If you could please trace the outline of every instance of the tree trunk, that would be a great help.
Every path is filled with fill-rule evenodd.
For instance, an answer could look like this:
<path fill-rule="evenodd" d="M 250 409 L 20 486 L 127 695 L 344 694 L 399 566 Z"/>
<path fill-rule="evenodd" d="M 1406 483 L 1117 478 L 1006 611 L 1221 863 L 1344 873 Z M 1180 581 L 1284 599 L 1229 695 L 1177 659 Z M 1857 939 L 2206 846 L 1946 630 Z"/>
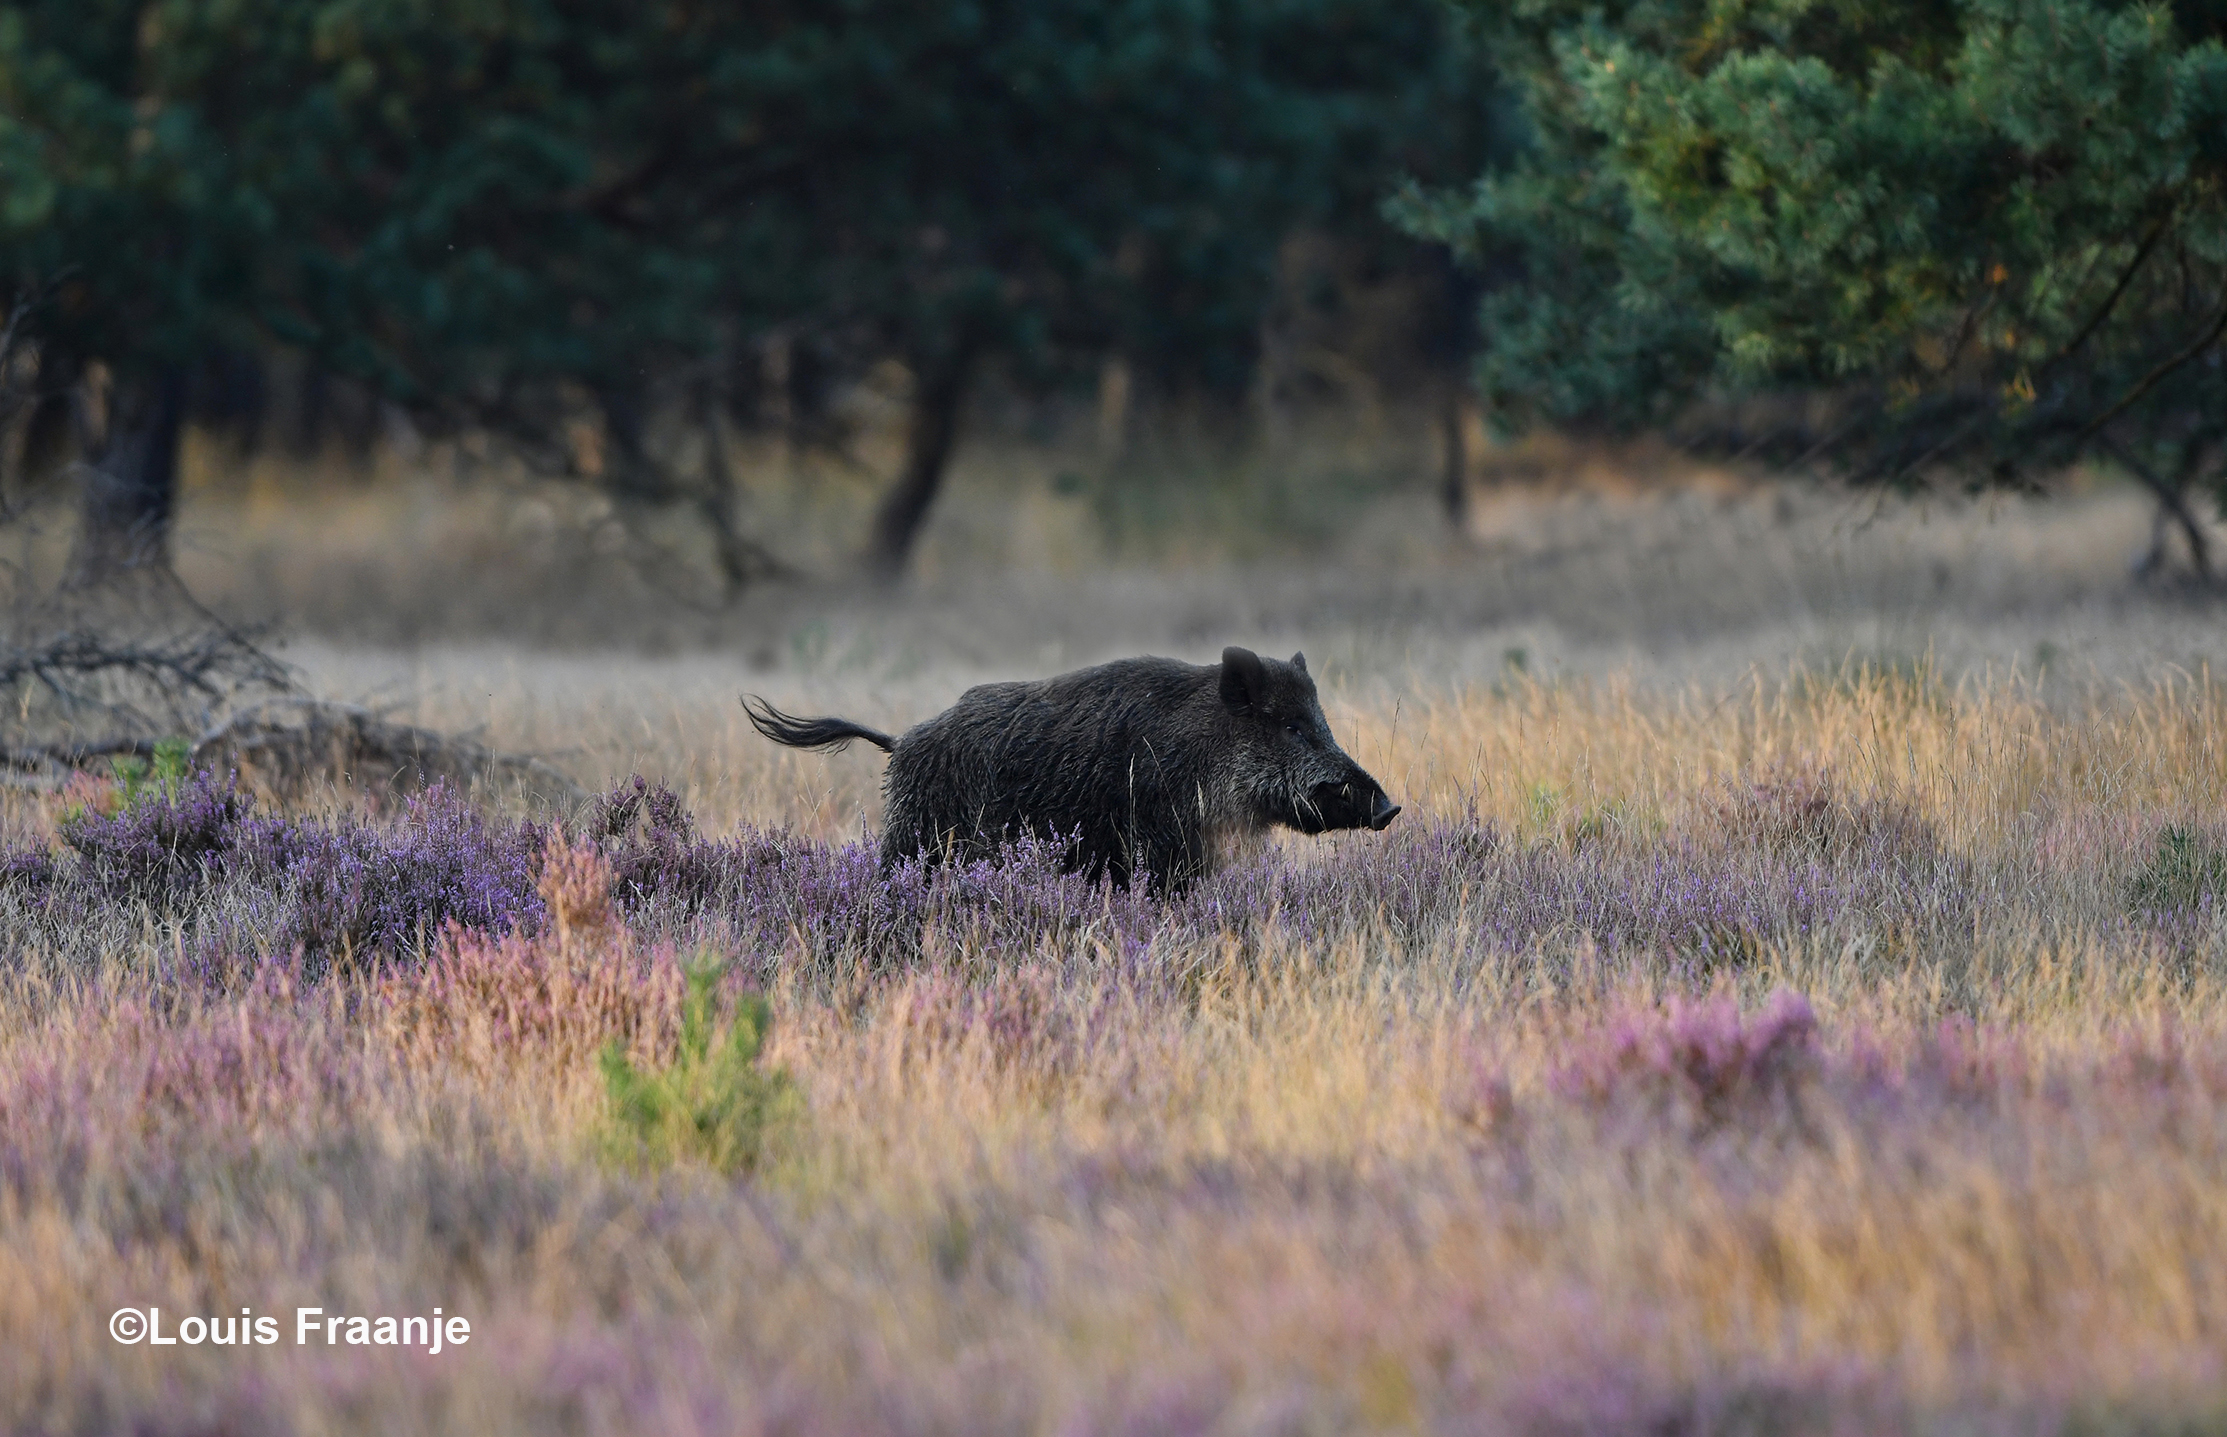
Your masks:
<path fill-rule="evenodd" d="M 698 508 L 711 530 L 725 598 L 730 601 L 758 580 L 793 577 L 794 571 L 741 531 L 734 519 L 741 488 L 728 450 L 722 401 L 707 385 L 698 395 L 699 419 L 707 427 L 706 485 L 698 491 Z"/>
<path fill-rule="evenodd" d="M 916 361 L 916 389 L 911 408 L 904 465 L 900 479 L 884 499 L 876 515 L 865 560 L 870 574 L 888 583 L 902 575 L 928 511 L 939 490 L 954 443 L 972 367 L 972 354 L 962 347 L 929 361 Z"/>
<path fill-rule="evenodd" d="M 1456 537 L 1467 537 L 1469 516 L 1468 451 L 1465 413 L 1466 387 L 1458 378 L 1447 382 L 1441 406 L 1443 461 L 1441 484 L 1441 504 L 1450 529 Z"/>
<path fill-rule="evenodd" d="M 110 582 L 134 570 L 169 566 L 169 543 L 176 498 L 179 443 L 183 417 L 185 380 L 181 369 L 167 368 L 154 375 L 119 381 L 113 386 L 99 447 L 78 469 L 79 525 L 66 583 L 73 588 L 91 587 Z"/>
<path fill-rule="evenodd" d="M 2175 491 L 2172 502 L 2173 516 L 2182 528 L 2191 556 L 2192 565 L 2199 580 L 2208 584 L 2212 578 L 2208 542 L 2200 520 L 2187 503 L 2184 491 Z"/>
<path fill-rule="evenodd" d="M 1132 405 L 1133 379 L 1131 368 L 1125 359 L 1116 357 L 1105 360 L 1100 369 L 1097 411 L 1097 449 L 1100 463 L 1110 469 L 1122 462 L 1126 454 Z"/>
<path fill-rule="evenodd" d="M 2135 575 L 2145 578 L 2159 571 L 2165 560 L 2169 529 L 2177 524 L 2182 530 L 2197 579 L 2208 584 L 2212 577 L 2208 542 L 2201 522 L 2187 502 L 2187 490 L 2201 459 L 2201 450 L 2192 445 L 2171 481 L 2120 445 L 2106 440 L 2104 447 L 2150 491 L 2157 505 L 2150 548 L 2134 567 Z"/>

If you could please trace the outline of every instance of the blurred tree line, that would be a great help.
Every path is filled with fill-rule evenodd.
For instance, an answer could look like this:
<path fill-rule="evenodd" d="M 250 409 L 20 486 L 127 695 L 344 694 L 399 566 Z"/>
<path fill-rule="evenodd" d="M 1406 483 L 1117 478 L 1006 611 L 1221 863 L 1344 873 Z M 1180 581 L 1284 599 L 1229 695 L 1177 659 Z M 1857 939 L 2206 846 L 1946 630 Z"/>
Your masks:
<path fill-rule="evenodd" d="M 1477 380 L 1496 419 L 1590 430 L 1674 429 L 1695 445 L 1874 480 L 2024 483 L 2074 462 L 2101 458 L 2155 493 L 2159 523 L 2145 567 L 2163 559 L 2169 526 L 2181 528 L 2199 571 L 2209 562 L 2191 494 L 2227 500 L 2227 186 L 2227 3 L 2106 0 L 1472 0 L 1479 36 L 1515 93 L 1525 129 L 1515 160 L 1465 187 L 1410 186 L 1400 206 L 1405 223 L 1511 275 L 1483 300 Z"/>
<path fill-rule="evenodd" d="M 810 427 L 845 383 L 894 359 L 911 378 L 903 458 L 871 524 L 869 564 L 899 570 L 939 487 L 970 398 L 987 382 L 1043 394 L 1116 376 L 1152 393 L 1235 399 L 1257 380 L 1294 244 L 1327 245 L 1414 277 L 1436 312 L 1409 340 L 1443 374 L 1469 373 L 1495 422 L 1598 432 L 1665 429 L 1694 447 L 1878 481 L 2024 483 L 2099 458 L 2147 484 L 2159 504 L 2152 565 L 2178 527 L 2199 569 L 2209 562 L 2195 497 L 2227 498 L 2227 48 L 2227 0 L 1172 0 L 626 4 L 568 0 L 4 0 L 0 8 L 0 399 L 18 456 L 77 452 L 80 581 L 161 555 L 174 500 L 180 427 L 251 416 L 273 374 L 376 396 L 429 433 L 493 435 L 547 470 L 586 475 L 627 501 L 690 507 L 713 537 L 726 583 L 742 586 L 779 562 L 739 528 L 728 424 Z M 677 465 L 651 438 L 677 420 L 709 438 L 699 463 Z"/>
<path fill-rule="evenodd" d="M 831 0 L 816 4 L 642 0 L 10 0 L 0 7 L 0 273 L 8 325 L 0 361 L 19 454 L 75 451 L 79 518 L 72 582 L 89 583 L 166 555 L 182 426 L 252 413 L 271 372 L 346 378 L 434 434 L 491 434 L 552 469 L 578 468 L 576 425 L 593 423 L 596 481 L 645 502 L 691 505 L 714 536 L 727 582 L 743 585 L 778 561 L 735 527 L 734 476 L 719 421 L 808 416 L 845 380 L 894 358 L 913 378 L 902 466 L 875 514 L 867 559 L 883 573 L 900 569 L 940 484 L 969 396 L 986 377 L 1041 392 L 1095 379 L 1108 359 L 1162 392 L 1234 395 L 1249 382 L 1282 248 L 1297 234 L 1334 237 L 1461 292 L 1441 252 L 1387 224 L 1380 209 L 1395 176 L 1444 187 L 1490 163 L 1495 92 L 1470 23 L 1436 0 Z M 708 425 L 708 457 L 686 474 L 653 453 L 652 425 L 675 411 Z M 1470 304 L 1423 341 L 1459 365 Z"/>

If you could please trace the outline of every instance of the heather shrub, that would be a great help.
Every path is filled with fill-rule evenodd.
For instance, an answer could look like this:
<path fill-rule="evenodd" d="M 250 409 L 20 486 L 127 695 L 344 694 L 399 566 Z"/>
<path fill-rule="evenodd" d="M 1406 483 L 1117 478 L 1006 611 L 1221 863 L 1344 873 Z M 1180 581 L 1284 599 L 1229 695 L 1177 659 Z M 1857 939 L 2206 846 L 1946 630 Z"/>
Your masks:
<path fill-rule="evenodd" d="M 626 1164 L 653 1168 L 698 1161 L 725 1173 L 756 1171 L 765 1161 L 771 1139 L 801 1112 L 801 1096 L 784 1069 L 761 1070 L 757 1063 L 772 1026 L 771 1005 L 759 994 L 741 998 L 723 1035 L 715 1035 L 714 1018 L 723 966 L 701 961 L 688 971 L 676 1057 L 665 1067 L 636 1067 L 616 1039 L 604 1047 L 599 1062 L 611 1108 L 610 1152 Z"/>
<path fill-rule="evenodd" d="M 164 992 L 133 979 L 88 985 L 77 998 L 72 1022 L 45 1029 L 36 1043 L 17 1048 L 0 1061 L 0 1192 L 74 1191 L 91 1171 L 148 1159 L 149 1150 L 245 1153 L 278 1138 L 302 1138 L 344 1123 L 377 1089 L 376 1067 L 343 1035 L 323 1001 L 300 992 L 292 965 L 273 960 L 260 966 L 235 995 L 213 1000 Z"/>
<path fill-rule="evenodd" d="M 951 969 L 918 975 L 905 983 L 895 1016 L 906 1032 L 909 1045 L 928 1057 L 979 1040 L 1000 1068 L 1054 1069 L 1063 1066 L 1077 1040 L 1075 1014 L 1065 1002 L 1054 972 L 1040 965 L 1030 965 L 970 983 Z"/>
<path fill-rule="evenodd" d="M 1773 1114 L 1791 1115 L 1800 1083 L 1818 1072 L 1815 1014 L 1804 995 L 1781 988 L 1756 1014 L 1744 1015 L 1731 997 L 1716 997 L 1692 1003 L 1673 998 L 1664 1008 L 1630 1008 L 1578 1043 L 1549 1077 L 1555 1093 L 1604 1108 L 1631 1104 L 1648 1111 L 1666 1111 L 1700 1127 L 1712 1128 L 1734 1122 L 1752 1126 Z"/>
<path fill-rule="evenodd" d="M 106 814 L 89 807 L 61 821 L 61 839 L 80 858 L 79 878 L 96 893 L 114 900 L 172 905 L 216 876 L 241 834 L 252 802 L 229 780 L 204 772 L 181 784 L 140 789 L 135 799 Z"/>
<path fill-rule="evenodd" d="M 0 857 L 0 891 L 43 896 L 51 889 L 56 877 L 56 866 L 53 854 L 42 848 L 28 848 L 8 852 Z"/>
<path fill-rule="evenodd" d="M 77 822 L 89 815 L 112 816 L 124 806 L 125 796 L 123 787 L 113 776 L 101 776 L 85 770 L 70 773 L 59 789 L 46 800 L 48 815 L 58 823 Z"/>
<path fill-rule="evenodd" d="M 451 1063 L 474 1069 L 513 1067 L 529 1059 L 561 1071 L 580 1063 L 611 1041 L 652 1053 L 669 1046 L 679 1010 L 680 977 L 668 949 L 639 950 L 630 943 L 600 950 L 566 946 L 540 935 L 493 935 L 450 927 L 441 936 L 424 964 L 397 965 L 382 975 L 377 984 L 400 1050 L 423 1064 Z"/>
<path fill-rule="evenodd" d="M 730 936 L 734 948 L 793 964 L 808 978 L 846 981 L 856 976 L 901 972 L 961 950 L 1009 953 L 1022 957 L 1085 957 L 1128 965 L 1169 923 L 1169 909 L 1135 888 L 1125 890 L 1060 871 L 1058 844 L 1020 839 L 994 859 L 949 866 L 911 860 L 884 871 L 871 843 L 829 845 L 791 840 L 786 834 L 759 834 L 716 846 L 732 875 L 707 914 Z"/>
<path fill-rule="evenodd" d="M 1619 830 L 1614 840 L 1569 842 L 1560 833 L 1524 843 L 1473 816 L 1423 817 L 1393 833 L 1319 853 L 1271 853 L 1207 881 L 1152 920 L 1165 939 L 1187 942 L 1231 936 L 1244 952 L 1269 938 L 1319 948 L 1365 931 L 1373 946 L 1412 956 L 1451 951 L 1473 955 L 1589 946 L 1603 953 L 1669 953 L 1704 970 L 1748 964 L 1770 945 L 1909 935 L 1967 944 L 1977 895 L 1970 862 L 1938 849 L 1926 827 L 1903 825 L 1892 804 L 1876 809 L 1835 802 L 1810 818 L 1809 837 L 1768 843 L 1751 834 L 1734 841 L 1713 814 L 1650 840 L 1636 823 Z"/>
<path fill-rule="evenodd" d="M 1477 1137 L 1488 1139 L 1514 1130 L 1518 1117 L 1513 1084 L 1504 1066 L 1489 1053 L 1464 1044 L 1464 1060 L 1457 1069 L 1458 1075 L 1442 1098 L 1445 1113 L 1459 1128 Z"/>
<path fill-rule="evenodd" d="M 80 822 L 89 816 L 109 818 L 128 808 L 136 807 L 150 797 L 173 798 L 192 777 L 190 744 L 180 737 L 159 741 L 150 759 L 131 755 L 112 757 L 108 777 L 81 770 L 72 772 L 50 800 L 50 812 L 64 823 Z"/>
<path fill-rule="evenodd" d="M 707 921 L 721 932 L 723 946 L 767 956 L 786 955 L 819 973 L 895 971 L 910 967 L 939 947 L 979 942 L 1033 948 L 1048 938 L 1074 935 L 1108 907 L 1145 916 L 1155 911 L 1140 898 L 1118 895 L 1059 869 L 1060 845 L 1023 837 L 993 859 L 948 867 L 911 860 L 885 872 L 871 843 L 828 844 L 798 838 L 785 830 L 747 830 L 728 840 L 705 840 L 671 791 L 636 777 L 589 804 L 577 827 L 609 868 L 612 898 L 633 921 L 654 932 L 697 933 Z"/>
<path fill-rule="evenodd" d="M 62 816 L 59 852 L 35 844 L 0 856 L 0 885 L 20 903 L 24 914 L 65 945 L 109 921 L 137 922 L 139 907 L 203 934 L 198 948 L 214 953 L 300 954 L 313 976 L 340 958 L 426 950 L 447 924 L 494 933 L 538 925 L 544 914 L 536 883 L 545 836 L 539 824 L 490 821 L 444 784 L 415 797 L 395 820 L 380 825 L 350 815 L 331 820 L 257 816 L 232 779 L 204 772 L 176 783 L 150 784 L 108 812 L 88 803 Z"/>
<path fill-rule="evenodd" d="M 1153 1063 L 1152 1024 L 1142 1016 L 1153 1005 L 1134 989 L 1033 962 L 972 976 L 950 967 L 912 975 L 893 986 L 873 1022 L 893 1025 L 900 1032 L 908 1059 L 929 1067 L 964 1055 L 980 1062 L 1018 1088 L 1046 1099 L 1067 1090 L 1082 1073 L 1113 1064 L 1123 1087 L 1134 1090 L 1148 1080 L 1143 1070 Z M 1127 1033 L 1128 1044 L 1114 1053 L 1116 1031 Z"/>
<path fill-rule="evenodd" d="M 2129 882 L 2128 903 L 2137 915 L 2173 913 L 2204 908 L 2216 904 L 2222 892 L 2227 892 L 2227 850 L 2213 833 L 2177 825 L 2161 829 L 2150 859 Z"/>
<path fill-rule="evenodd" d="M 1926 1032 L 1906 1060 L 1906 1083 L 1942 1098 L 1991 1100 L 2024 1091 L 2031 1076 L 2030 1056 L 2013 1032 L 1980 1024 L 1964 1014 L 1949 1014 Z"/>
<path fill-rule="evenodd" d="M 528 1060 L 559 1072 L 575 1069 L 610 1043 L 647 1055 L 669 1052 L 681 1025 L 683 980 L 669 947 L 645 945 L 619 920 L 610 868 L 593 847 L 550 834 L 533 894 L 551 922 L 523 931 L 493 933 L 452 923 L 442 931 L 423 964 L 394 964 L 382 973 L 374 989 L 400 1051 L 417 1064 L 455 1063 L 474 1069 L 513 1068 Z"/>
<path fill-rule="evenodd" d="M 2152 1024 L 2131 1025 L 2121 1030 L 2100 1060 L 2100 1071 L 2105 1077 L 2128 1088 L 2156 1092 L 2185 1090 L 2201 1097 L 2209 1107 L 2227 1096 L 2227 1044 L 2217 1035 L 2196 1030 L 2168 1014 Z"/>
<path fill-rule="evenodd" d="M 820 843 L 780 829 L 704 838 L 671 791 L 636 778 L 592 803 L 569 825 L 577 840 L 552 846 L 546 826 L 485 816 L 438 784 L 390 820 L 254 817 L 232 786 L 203 775 L 114 814 L 73 821 L 65 850 L 24 849 L 0 856 L 0 924 L 38 922 L 38 944 L 71 947 L 98 926 L 136 927 L 144 904 L 192 935 L 191 952 L 302 953 L 313 975 L 335 961 L 434 951 L 443 931 L 531 935 L 562 918 L 539 883 L 546 854 L 594 851 L 613 923 L 685 951 L 710 944 L 769 982 L 778 972 L 820 986 L 935 964 L 954 951 L 988 951 L 1060 967 L 1079 963 L 1139 980 L 1162 967 L 1158 956 L 1233 942 L 1240 957 L 1292 945 L 1319 952 L 1362 932 L 1387 955 L 1455 954 L 1467 959 L 1528 949 L 1668 952 L 1707 969 L 1745 964 L 1774 944 L 1877 939 L 1966 945 L 1979 896 L 1969 860 L 1943 851 L 1929 826 L 1893 799 L 1848 799 L 1815 774 L 1733 790 L 1690 823 L 1653 836 L 1628 824 L 1610 841 L 1512 840 L 1474 813 L 1419 818 L 1389 835 L 1263 852 L 1168 900 L 1061 871 L 1062 845 L 1024 837 L 993 858 L 956 866 L 911 861 L 884 870 L 871 843 Z"/>
<path fill-rule="evenodd" d="M 593 845 L 569 843 L 561 828 L 552 830 L 547 837 L 535 886 L 560 947 L 608 942 L 621 927 L 621 918 L 616 909 L 614 875 L 610 862 Z"/>
<path fill-rule="evenodd" d="M 489 820 L 443 783 L 411 799 L 397 822 L 383 827 L 349 816 L 327 824 L 304 820 L 268 819 L 246 824 L 226 860 L 239 878 L 272 888 L 288 898 L 288 910 L 277 931 L 280 944 L 301 950 L 315 967 L 338 957 L 429 950 L 436 936 L 450 926 L 496 934 L 538 927 L 546 912 L 537 884 L 546 833 L 531 821 L 512 824 Z"/>
<path fill-rule="evenodd" d="M 777 839 L 728 845 L 706 843 L 699 837 L 693 820 L 670 789 L 637 776 L 590 802 L 579 826 L 583 837 L 596 845 L 612 873 L 612 895 L 632 912 L 662 900 L 684 912 L 697 911 L 732 892 L 760 867 L 780 863 L 788 848 Z"/>
<path fill-rule="evenodd" d="M 1703 804 L 1704 813 L 1734 846 L 1757 850 L 1774 856 L 1844 863 L 1884 862 L 1892 866 L 1913 867 L 1929 865 L 1941 856 L 1941 845 L 1933 825 L 1903 796 L 1885 792 L 1852 796 L 1841 791 L 1830 769 L 1778 766 L 1746 782 L 1727 782 Z"/>

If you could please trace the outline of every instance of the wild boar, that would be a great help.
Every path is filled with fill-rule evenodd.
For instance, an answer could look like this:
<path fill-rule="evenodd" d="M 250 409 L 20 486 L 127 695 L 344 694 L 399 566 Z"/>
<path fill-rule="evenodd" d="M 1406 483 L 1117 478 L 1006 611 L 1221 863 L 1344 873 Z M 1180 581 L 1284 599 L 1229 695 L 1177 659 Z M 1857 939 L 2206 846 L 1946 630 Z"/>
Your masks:
<path fill-rule="evenodd" d="M 1183 887 L 1212 870 L 1225 855 L 1279 825 L 1312 834 L 1339 829 L 1385 829 L 1402 810 L 1338 745 L 1327 725 L 1302 654 L 1285 663 L 1230 646 L 1217 666 L 1153 657 L 1120 660 L 1043 680 L 986 684 L 968 690 L 951 708 L 894 738 L 846 719 L 791 717 L 754 698 L 744 702 L 753 726 L 768 739 L 793 747 L 833 752 L 860 738 L 890 753 L 881 854 L 885 866 L 915 855 L 972 861 L 1025 834 L 1064 844 L 1066 867 L 1126 885 L 1140 873 L 1159 891 Z"/>

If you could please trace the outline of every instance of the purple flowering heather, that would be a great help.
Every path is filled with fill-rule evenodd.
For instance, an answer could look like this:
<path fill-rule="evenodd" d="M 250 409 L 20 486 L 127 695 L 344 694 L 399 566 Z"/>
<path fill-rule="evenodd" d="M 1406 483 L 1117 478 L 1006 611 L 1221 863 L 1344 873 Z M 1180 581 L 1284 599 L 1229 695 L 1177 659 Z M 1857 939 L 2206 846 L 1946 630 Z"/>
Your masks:
<path fill-rule="evenodd" d="M 1673 998 L 1664 1010 L 1629 1009 L 1615 1016 L 1606 1028 L 1578 1044 L 1549 1078 L 1552 1092 L 1600 1106 L 1626 1099 L 1674 1108 L 1708 1124 L 1761 1115 L 1751 1110 L 1785 1104 L 1795 1083 L 1816 1071 L 1816 1018 L 1805 996 L 1782 988 L 1756 1015 L 1745 1016 L 1728 996 L 1690 1002 Z"/>
<path fill-rule="evenodd" d="M 61 837 L 80 859 L 78 878 L 95 892 L 120 901 L 174 902 L 215 876 L 240 837 L 251 804 L 232 781 L 201 772 L 172 791 L 155 790 L 134 805 L 107 816 L 88 810 L 61 822 Z"/>
<path fill-rule="evenodd" d="M 144 905 L 203 934 L 196 948 L 212 952 L 283 954 L 299 951 L 316 966 L 345 954 L 397 953 L 421 947 L 449 923 L 496 932 L 539 923 L 543 911 L 534 887 L 547 834 L 538 823 L 490 820 L 442 784 L 417 797 L 391 822 L 253 816 L 251 802 L 230 780 L 203 773 L 169 793 L 156 792 L 112 816 L 80 814 L 63 822 L 64 852 L 20 848 L 0 858 L 0 890 L 17 898 L 26 917 L 60 939 L 130 917 Z"/>
<path fill-rule="evenodd" d="M 248 823 L 227 858 L 237 876 L 290 897 L 290 911 L 277 933 L 279 944 L 329 959 L 347 953 L 390 953 L 422 949 L 448 924 L 499 933 L 540 924 L 544 908 L 535 886 L 547 833 L 533 822 L 506 824 L 485 818 L 443 785 L 411 800 L 399 823 L 382 827 L 347 818 L 328 826 L 275 819 Z"/>
<path fill-rule="evenodd" d="M 1514 843 L 1471 814 L 1420 822 L 1388 838 L 1301 857 L 1270 851 L 1165 902 L 1060 871 L 1058 845 L 1025 839 L 994 860 L 944 867 L 909 862 L 884 871 L 867 843 L 823 844 L 778 829 L 705 839 L 670 790 L 636 779 L 591 804 L 574 827 L 611 865 L 616 899 L 638 924 L 734 952 L 765 975 L 787 963 L 828 974 L 897 970 L 963 947 L 1134 967 L 1152 952 L 1234 937 L 1249 947 L 1267 935 L 1315 948 L 1362 930 L 1400 950 L 1476 957 L 1588 942 L 1601 952 L 1676 952 L 1704 967 L 1747 960 L 1763 944 L 1910 932 L 1968 932 L 1977 901 L 1971 869 L 1899 808 L 1842 803 L 1818 789 L 1740 791 L 1695 827 L 1649 843 Z M 27 848 L 0 856 L 0 886 L 60 940 L 149 904 L 197 934 L 201 948 L 301 952 L 318 964 L 341 955 L 418 952 L 447 923 L 496 933 L 535 929 L 546 917 L 534 883 L 549 830 L 535 822 L 488 818 L 439 785 L 390 821 L 255 816 L 230 782 L 206 774 L 113 816 L 71 820 L 62 854 Z"/>

